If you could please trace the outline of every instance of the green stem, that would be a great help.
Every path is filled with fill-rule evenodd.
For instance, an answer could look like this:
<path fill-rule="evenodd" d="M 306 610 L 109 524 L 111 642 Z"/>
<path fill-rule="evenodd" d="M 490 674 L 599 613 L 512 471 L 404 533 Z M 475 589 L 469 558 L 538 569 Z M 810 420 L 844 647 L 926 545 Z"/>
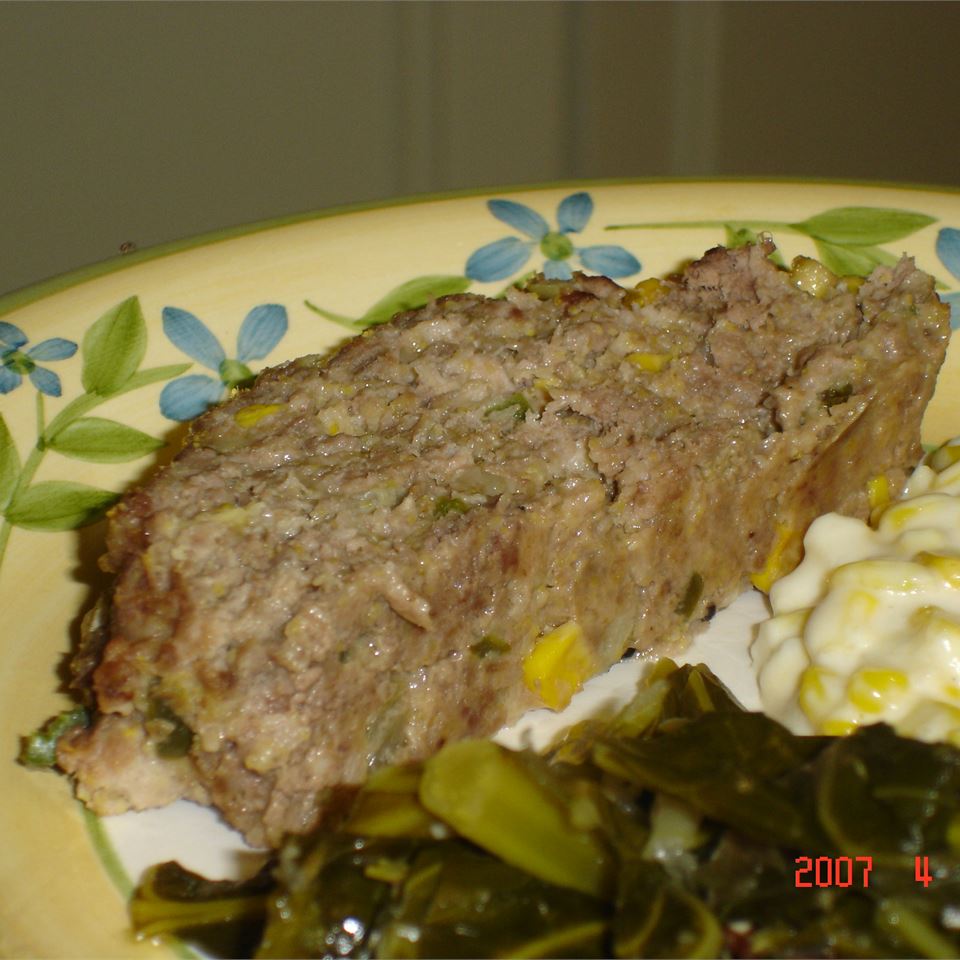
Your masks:
<path fill-rule="evenodd" d="M 0 524 L 0 566 L 2 564 L 11 530 L 11 525 L 4 519 Z"/>
<path fill-rule="evenodd" d="M 304 304 L 307 308 L 321 316 L 350 330 L 355 333 L 359 333 L 366 329 L 365 325 L 352 318 L 329 311 L 320 307 L 308 300 L 304 300 Z"/>
<path fill-rule="evenodd" d="M 72 401 L 51 420 L 44 433 L 39 436 L 39 442 L 45 445 L 50 443 L 60 432 L 85 414 L 116 394 L 112 394 L 108 397 L 93 393 L 85 393 Z"/>
<path fill-rule="evenodd" d="M 51 442 L 68 426 L 102 403 L 142 386 L 142 377 L 164 368 L 152 368 L 132 378 L 133 384 L 122 388 L 108 395 L 86 392 L 68 404 L 45 426 L 44 403 L 42 394 L 37 391 L 37 441 L 23 465 L 8 503 L 13 503 L 28 488 L 40 466 L 47 448 Z M 0 568 L 3 563 L 12 528 L 11 524 L 5 519 L 0 524 Z"/>
<path fill-rule="evenodd" d="M 797 233 L 801 232 L 795 225 L 785 222 L 761 220 L 747 220 L 735 218 L 724 220 L 679 221 L 665 222 L 615 224 L 604 226 L 605 230 L 644 229 L 666 229 L 685 228 L 689 229 L 704 228 L 721 228 L 732 225 L 758 230 L 785 230 Z"/>
<path fill-rule="evenodd" d="M 86 392 L 71 402 L 55 417 L 49 422 L 42 441 L 47 444 L 54 439 L 67 427 L 93 409 L 107 401 L 147 385 L 150 381 L 144 382 L 143 378 L 170 369 L 170 376 L 174 376 L 190 365 L 179 368 L 171 368 L 155 367 L 141 372 L 130 378 L 132 382 L 107 395 Z"/>
<path fill-rule="evenodd" d="M 36 393 L 36 407 L 37 429 L 37 437 L 44 437 L 45 425 L 44 394 L 38 390 Z"/>
<path fill-rule="evenodd" d="M 44 409 L 42 395 L 38 390 L 37 395 L 37 440 L 28 457 L 24 462 L 9 501 L 11 505 L 29 487 L 41 464 L 48 445 L 53 438 L 67 426 L 88 411 L 109 398 L 89 393 L 85 393 L 70 403 L 45 427 L 44 422 Z M 0 568 L 3 563 L 12 528 L 5 518 L 0 528 Z"/>
<path fill-rule="evenodd" d="M 28 487 L 37 471 L 44 456 L 45 450 L 41 445 L 42 437 L 40 437 L 21 468 L 19 476 L 8 503 L 13 504 L 17 497 Z M 12 527 L 5 518 L 0 528 L 0 567 L 3 562 Z"/>

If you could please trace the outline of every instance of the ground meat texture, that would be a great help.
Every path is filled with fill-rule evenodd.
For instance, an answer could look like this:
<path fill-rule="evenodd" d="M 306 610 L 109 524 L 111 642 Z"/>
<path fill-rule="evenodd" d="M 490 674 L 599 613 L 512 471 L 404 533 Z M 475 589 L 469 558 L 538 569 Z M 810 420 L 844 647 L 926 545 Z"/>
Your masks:
<path fill-rule="evenodd" d="M 453 738 L 491 733 L 539 701 L 524 681 L 523 663 L 545 632 L 572 621 L 581 629 L 596 671 L 616 662 L 629 647 L 669 653 L 742 590 L 774 554 L 784 572 L 798 561 L 802 534 L 813 517 L 828 510 L 865 515 L 869 480 L 885 474 L 894 493 L 919 455 L 919 422 L 944 354 L 949 324 L 929 278 L 906 259 L 858 284 L 840 281 L 812 296 L 769 260 L 770 246 L 712 250 L 673 279 L 625 290 L 606 278 L 578 276 L 568 283 L 539 279 L 497 301 L 472 295 L 451 296 L 367 332 L 327 358 L 308 356 L 262 373 L 254 386 L 200 417 L 174 464 L 123 500 L 111 515 L 105 564 L 117 575 L 94 649 L 100 661 L 79 671 L 93 687 L 99 717 L 60 741 L 59 763 L 75 776 L 79 796 L 101 813 L 188 797 L 215 805 L 254 844 L 275 844 L 286 831 L 305 831 L 317 820 L 325 786 L 361 782 L 373 765 L 428 755 Z M 158 760 L 158 746 L 171 740 L 171 723 L 193 732 L 187 756 Z"/>

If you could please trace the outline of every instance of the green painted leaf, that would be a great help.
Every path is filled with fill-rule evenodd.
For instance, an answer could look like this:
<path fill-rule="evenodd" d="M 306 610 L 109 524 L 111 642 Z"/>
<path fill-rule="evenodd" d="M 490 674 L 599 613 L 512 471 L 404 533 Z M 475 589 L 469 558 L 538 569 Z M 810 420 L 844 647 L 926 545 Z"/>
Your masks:
<path fill-rule="evenodd" d="M 0 415 L 0 508 L 6 505 L 16 485 L 21 466 L 19 456 L 13 439 L 2 415 Z"/>
<path fill-rule="evenodd" d="M 358 321 L 364 327 L 386 322 L 399 312 L 418 308 L 439 297 L 464 292 L 470 285 L 470 279 L 463 276 L 439 275 L 428 275 L 411 279 L 393 289 L 365 313 Z"/>
<path fill-rule="evenodd" d="M 839 276 L 868 276 L 877 265 L 891 265 L 898 261 L 896 257 L 878 247 L 849 245 L 845 246 L 818 240 L 815 243 L 821 262 Z"/>
<path fill-rule="evenodd" d="M 82 345 L 83 360 L 82 383 L 87 392 L 108 396 L 118 392 L 136 372 L 145 354 L 147 342 L 147 331 L 138 297 L 133 296 L 108 311 L 91 326 L 84 337 Z"/>
<path fill-rule="evenodd" d="M 736 249 L 757 242 L 759 235 L 756 231 L 744 226 L 739 225 L 735 223 L 724 223 L 725 237 L 725 244 L 729 249 Z"/>
<path fill-rule="evenodd" d="M 13 500 L 6 510 L 6 518 L 13 526 L 40 531 L 61 531 L 75 529 L 97 521 L 120 498 L 118 494 L 83 484 L 67 481 L 48 481 L 35 484 L 24 491 Z"/>
<path fill-rule="evenodd" d="M 344 327 L 354 333 L 360 333 L 364 328 L 360 323 L 352 318 L 326 310 L 308 300 L 304 300 L 304 304 L 307 308 L 328 320 Z"/>
<path fill-rule="evenodd" d="M 125 462 L 150 454 L 163 446 L 163 442 L 141 431 L 112 420 L 94 417 L 79 419 L 70 424 L 47 442 L 48 447 L 66 456 L 86 461 L 106 463 Z"/>
<path fill-rule="evenodd" d="M 420 308 L 432 300 L 440 297 L 463 292 L 470 286 L 471 281 L 467 277 L 452 275 L 426 275 L 406 281 L 393 289 L 374 305 L 362 316 L 356 319 L 324 309 L 309 301 L 305 301 L 305 305 L 314 312 L 356 333 L 362 332 L 366 328 L 386 322 L 399 312 Z"/>
<path fill-rule="evenodd" d="M 734 249 L 759 242 L 760 233 L 748 225 L 735 222 L 724 223 L 725 235 L 725 244 L 729 249 Z M 779 250 L 775 250 L 769 257 L 771 261 L 781 267 L 786 269 L 786 264 Z"/>
<path fill-rule="evenodd" d="M 191 367 L 192 363 L 180 363 L 138 371 L 123 383 L 122 393 L 125 393 L 158 382 L 173 378 L 183 373 Z"/>
<path fill-rule="evenodd" d="M 829 210 L 798 223 L 790 224 L 791 228 L 817 239 L 836 244 L 873 245 L 903 238 L 936 221 L 934 217 L 914 212 L 894 209 L 863 207 L 842 207 Z"/>

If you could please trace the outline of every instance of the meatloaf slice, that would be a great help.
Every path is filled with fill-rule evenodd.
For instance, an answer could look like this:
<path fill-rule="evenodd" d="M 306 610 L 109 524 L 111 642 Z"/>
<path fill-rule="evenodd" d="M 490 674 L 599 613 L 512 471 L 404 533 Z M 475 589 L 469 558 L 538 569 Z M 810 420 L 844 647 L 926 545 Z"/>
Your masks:
<path fill-rule="evenodd" d="M 559 707 L 586 673 L 603 670 L 631 647 L 670 652 L 772 560 L 785 570 L 798 560 L 801 534 L 815 516 L 829 509 L 864 515 L 870 478 L 885 474 L 894 491 L 919 455 L 919 422 L 945 351 L 949 323 L 929 278 L 906 259 L 859 284 L 776 268 L 765 245 L 711 251 L 674 278 L 624 289 L 606 278 L 579 276 L 566 283 L 539 279 L 499 300 L 467 295 L 446 298 L 358 336 L 331 358 L 305 357 L 264 372 L 253 386 L 199 418 L 175 463 L 122 501 L 111 516 L 106 564 L 117 576 L 103 617 L 104 645 L 91 682 L 99 711 L 93 725 L 61 739 L 58 763 L 76 777 L 78 795 L 101 814 L 145 807 L 183 795 L 213 805 L 254 844 L 271 844 L 316 822 L 324 786 L 358 782 L 376 764 L 427 755 L 452 738 L 490 733 L 542 701 Z M 186 755 L 167 758 L 184 724 Z"/>

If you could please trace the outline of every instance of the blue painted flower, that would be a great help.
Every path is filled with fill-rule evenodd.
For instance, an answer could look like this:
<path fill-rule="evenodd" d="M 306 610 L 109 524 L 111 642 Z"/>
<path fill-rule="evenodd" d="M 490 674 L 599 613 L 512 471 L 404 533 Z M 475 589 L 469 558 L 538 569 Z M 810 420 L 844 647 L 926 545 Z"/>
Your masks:
<path fill-rule="evenodd" d="M 960 280 L 960 230 L 948 227 L 940 229 L 936 243 L 936 252 L 941 262 L 956 280 Z M 942 295 L 944 302 L 948 303 L 951 309 L 951 329 L 960 329 L 960 292 Z"/>
<path fill-rule="evenodd" d="M 530 258 L 537 245 L 545 260 L 542 271 L 547 278 L 565 280 L 573 276 L 569 260 L 576 257 L 584 268 L 613 277 L 625 277 L 641 270 L 641 262 L 624 248 L 616 245 L 575 246 L 569 235 L 582 232 L 593 213 L 593 201 L 588 193 L 580 192 L 568 196 L 562 200 L 557 209 L 558 230 L 551 230 L 546 220 L 529 207 L 513 201 L 498 199 L 488 201 L 488 209 L 498 219 L 506 223 L 528 238 L 506 237 L 479 248 L 468 259 L 465 270 L 466 276 L 481 282 L 501 280 L 518 271 Z"/>
<path fill-rule="evenodd" d="M 212 404 L 218 401 L 230 390 L 251 381 L 254 375 L 247 363 L 265 358 L 286 334 L 288 323 L 286 309 L 278 304 L 265 304 L 253 308 L 243 320 L 237 337 L 236 359 L 229 359 L 215 335 L 195 315 L 177 307 L 165 307 L 162 312 L 163 329 L 168 338 L 182 351 L 217 375 L 193 374 L 170 381 L 162 390 L 159 401 L 162 414 L 169 419 L 177 421 L 189 420 L 201 414 Z"/>
<path fill-rule="evenodd" d="M 61 338 L 51 338 L 43 341 L 26 351 L 21 350 L 28 342 L 26 335 L 15 325 L 0 321 L 0 393 L 5 394 L 17 388 L 21 383 L 24 375 L 28 376 L 35 388 L 43 394 L 54 397 L 60 396 L 62 391 L 60 378 L 57 374 L 38 365 L 39 361 L 45 362 L 66 359 L 73 356 L 78 348 L 75 342 Z"/>

